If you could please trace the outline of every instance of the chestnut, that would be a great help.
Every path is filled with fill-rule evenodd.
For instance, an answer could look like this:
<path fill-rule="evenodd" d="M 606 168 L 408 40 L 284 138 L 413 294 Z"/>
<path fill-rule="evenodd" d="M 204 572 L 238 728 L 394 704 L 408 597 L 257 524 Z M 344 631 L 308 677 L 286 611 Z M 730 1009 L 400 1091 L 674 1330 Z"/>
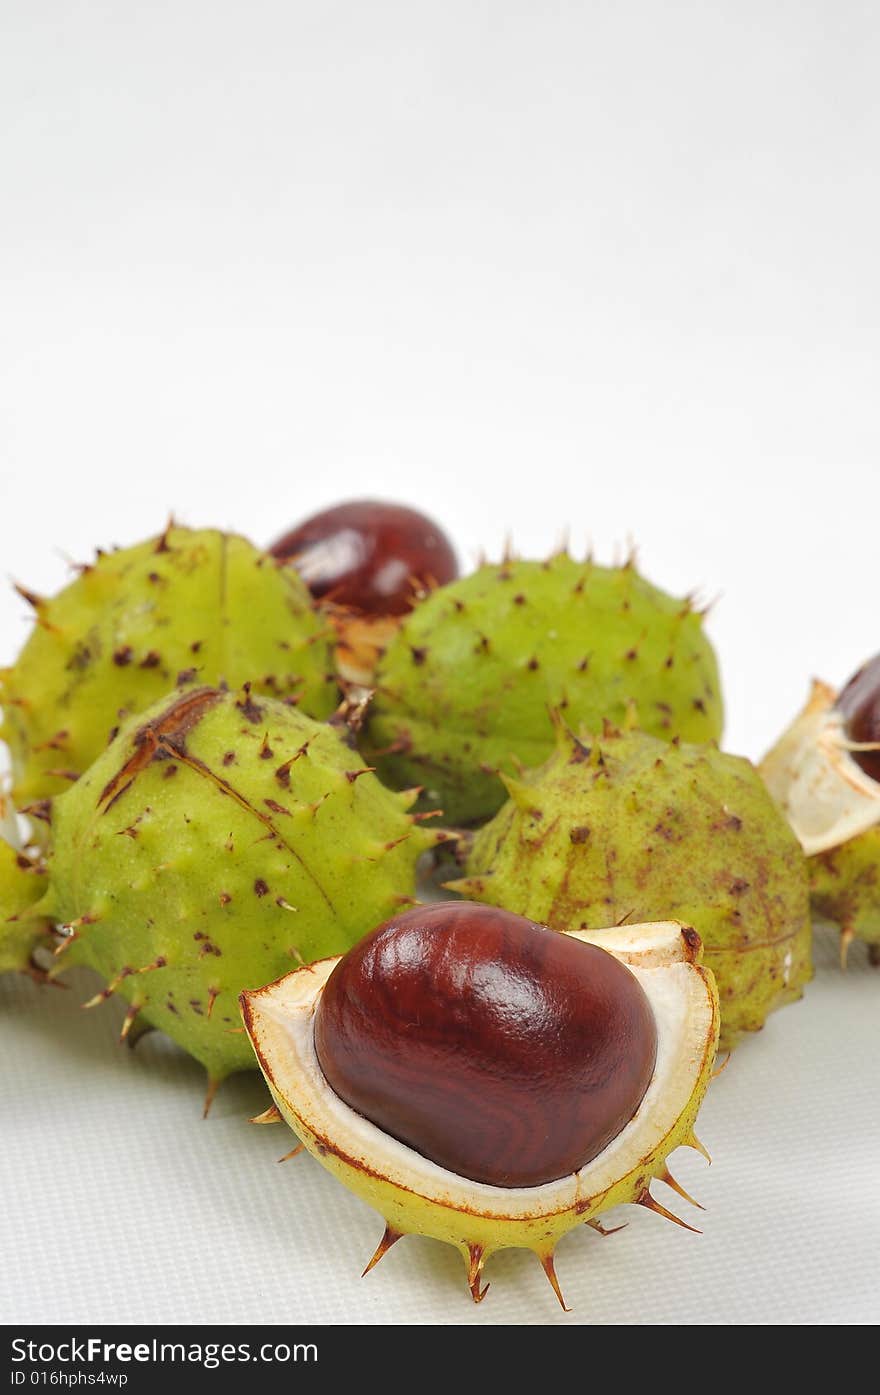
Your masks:
<path fill-rule="evenodd" d="M 844 718 L 846 734 L 851 741 L 858 743 L 880 743 L 880 655 L 877 655 L 858 670 L 849 680 L 838 696 L 836 706 Z M 852 758 L 871 779 L 880 782 L 880 749 L 874 750 L 855 750 L 851 752 Z"/>
<path fill-rule="evenodd" d="M 346 502 L 317 513 L 277 539 L 268 550 L 279 559 L 293 563 L 314 596 L 368 615 L 403 615 L 411 609 L 420 590 L 444 584 L 458 577 L 458 563 L 451 543 L 440 527 L 425 515 L 407 506 L 372 500 Z"/>
<path fill-rule="evenodd" d="M 575 1172 L 596 1156 L 633 1117 L 653 1076 L 657 1045 L 656 1021 L 644 991 L 630 970 L 611 953 L 498 908 L 467 901 L 415 907 L 373 930 L 340 960 L 328 980 L 315 1012 L 314 1041 L 320 1070 L 337 1096 L 385 1132 L 451 1172 L 474 1181 L 507 1188 L 537 1186 Z"/>

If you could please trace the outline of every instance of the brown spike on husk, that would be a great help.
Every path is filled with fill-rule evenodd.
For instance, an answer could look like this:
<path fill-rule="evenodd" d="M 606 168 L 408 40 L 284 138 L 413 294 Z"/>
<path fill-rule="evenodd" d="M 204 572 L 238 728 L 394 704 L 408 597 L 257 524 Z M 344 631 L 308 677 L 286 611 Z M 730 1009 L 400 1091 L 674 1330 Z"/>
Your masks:
<path fill-rule="evenodd" d="M 402 1237 L 402 1233 L 394 1229 L 390 1224 L 386 1224 L 384 1233 L 371 1258 L 362 1273 L 361 1277 L 365 1277 L 379 1262 L 393 1245 Z"/>
<path fill-rule="evenodd" d="M 345 772 L 345 778 L 349 783 L 353 784 L 362 776 L 369 773 L 375 773 L 376 766 L 365 766 L 358 769 L 349 770 Z"/>
<path fill-rule="evenodd" d="M 672 1222 L 680 1227 L 697 1234 L 703 1233 L 687 1223 L 663 1206 L 651 1194 L 647 1187 L 635 1203 Z"/>
<path fill-rule="evenodd" d="M 167 960 L 165 956 L 160 955 L 154 960 L 146 965 L 135 971 L 137 974 L 141 975 L 167 967 Z"/>
<path fill-rule="evenodd" d="M 208 1075 L 207 1086 L 203 1106 L 203 1119 L 207 1118 L 212 1106 L 217 1090 L 222 1082 L 222 1077 L 213 1077 Z"/>
<path fill-rule="evenodd" d="M 330 725 L 339 728 L 343 728 L 355 735 L 360 732 L 365 720 L 368 707 L 372 697 L 372 691 L 354 686 L 346 688 L 344 697 L 335 711 L 328 720 Z"/>
<path fill-rule="evenodd" d="M 284 1121 L 280 1111 L 276 1105 L 272 1103 L 261 1113 L 249 1119 L 249 1123 L 257 1125 L 275 1124 Z"/>
<path fill-rule="evenodd" d="M 81 1004 L 81 1008 L 84 1010 L 92 1009 L 105 1002 L 113 995 L 114 989 L 109 985 L 97 993 L 87 1001 Z"/>
<path fill-rule="evenodd" d="M 699 1139 L 692 1129 L 684 1141 L 684 1145 L 693 1149 L 702 1155 L 711 1166 L 712 1160 L 710 1154 L 706 1148 Z"/>
<path fill-rule="evenodd" d="M 602 1236 L 606 1238 L 626 1228 L 626 1221 L 614 1227 L 605 1227 L 597 1218 L 590 1218 L 584 1223 L 588 1226 Z"/>
<path fill-rule="evenodd" d="M 125 1038 L 126 1045 L 130 1050 L 135 1048 L 139 1041 L 144 1037 L 157 1030 L 152 1024 L 148 1022 L 142 1017 L 138 1017 L 130 1028 Z"/>
<path fill-rule="evenodd" d="M 704 1211 L 705 1207 L 688 1193 L 684 1187 L 673 1176 L 667 1166 L 664 1165 L 663 1170 L 657 1173 L 658 1180 L 664 1183 L 690 1204 L 696 1208 Z"/>
<path fill-rule="evenodd" d="M 571 1311 L 566 1304 L 564 1298 L 555 1269 L 553 1251 L 546 1254 L 539 1255 L 542 1267 L 561 1307 L 564 1312 Z"/>
<path fill-rule="evenodd" d="M 488 1283 L 481 1288 L 480 1283 L 485 1254 L 484 1246 L 469 1244 L 468 1249 L 469 1262 L 466 1260 L 468 1271 L 467 1280 L 473 1301 L 478 1304 L 484 1299 L 489 1287 Z"/>
<path fill-rule="evenodd" d="M 119 1039 L 121 1043 L 125 1042 L 128 1038 L 137 1017 L 141 1009 L 141 1004 L 132 1002 L 127 1011 L 121 1027 Z"/>
<path fill-rule="evenodd" d="M 20 584 L 13 581 L 13 588 L 18 595 L 33 609 L 38 613 L 46 606 L 46 601 L 44 597 Z"/>
<path fill-rule="evenodd" d="M 277 1162 L 280 1163 L 293 1159 L 302 1153 L 305 1145 L 300 1143 L 294 1147 L 278 1159 Z"/>

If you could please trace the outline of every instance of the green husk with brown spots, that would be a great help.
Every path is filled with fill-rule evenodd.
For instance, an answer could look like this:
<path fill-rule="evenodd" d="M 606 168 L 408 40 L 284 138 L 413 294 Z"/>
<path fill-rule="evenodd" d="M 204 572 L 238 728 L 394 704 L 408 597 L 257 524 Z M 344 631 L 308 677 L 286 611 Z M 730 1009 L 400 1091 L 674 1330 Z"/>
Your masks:
<path fill-rule="evenodd" d="M 846 842 L 808 858 L 808 870 L 813 905 L 817 915 L 841 928 L 842 958 L 845 962 L 848 946 L 854 938 L 866 942 L 871 963 L 880 966 L 880 826 L 875 825 Z"/>
<path fill-rule="evenodd" d="M 54 801 L 49 887 L 39 910 L 67 928 L 56 967 L 87 964 L 107 980 L 95 1004 L 116 993 L 129 1004 L 123 1035 L 136 1023 L 161 1028 L 205 1066 L 212 1082 L 256 1064 L 246 1038 L 238 1030 L 237 995 L 271 981 L 298 964 L 345 951 L 367 930 L 413 898 L 416 859 L 446 835 L 426 829 L 406 809 L 416 796 L 387 791 L 348 744 L 345 727 L 320 723 L 275 700 L 203 688 L 172 695 L 128 723 L 105 752 L 68 792 Z"/>
<path fill-rule="evenodd" d="M 498 811 L 505 794 L 494 772 L 514 773 L 518 762 L 533 768 L 553 749 L 547 719 L 548 706 L 561 709 L 570 722 L 596 729 L 604 719 L 623 720 L 629 702 L 636 700 L 645 729 L 664 739 L 717 740 L 722 730 L 722 701 L 715 657 L 694 604 L 665 594 L 640 576 L 632 562 L 622 567 L 604 567 L 560 554 L 544 562 L 512 560 L 483 567 L 472 575 L 435 591 L 406 618 L 379 664 L 362 750 L 388 784 L 424 786 L 424 807 L 441 808 L 449 824 L 474 824 Z"/>
<path fill-rule="evenodd" d="M 337 702 L 329 634 L 298 575 L 235 534 L 171 526 L 160 536 L 121 550 L 102 553 L 56 596 L 45 599 L 19 588 L 34 612 L 34 628 L 13 666 L 0 672 L 1 733 L 11 752 L 14 805 L 46 817 L 45 800 L 63 792 L 97 757 L 126 717 L 143 711 L 176 685 L 251 683 L 253 691 L 298 703 L 307 714 L 328 717 Z"/>
<path fill-rule="evenodd" d="M 772 1009 L 800 997 L 811 974 L 811 933 L 806 863 L 797 840 L 749 761 L 721 753 L 714 745 L 667 744 L 642 731 L 620 731 L 607 725 L 602 737 L 578 740 L 558 717 L 556 750 L 541 768 L 505 782 L 509 797 L 499 814 L 473 837 L 466 859 L 466 876 L 450 884 L 465 896 L 508 908 L 560 930 L 590 929 L 620 922 L 676 919 L 694 927 L 703 940 L 706 964 L 715 974 L 722 1003 L 721 1047 L 732 1047 L 743 1033 L 759 1029 Z"/>

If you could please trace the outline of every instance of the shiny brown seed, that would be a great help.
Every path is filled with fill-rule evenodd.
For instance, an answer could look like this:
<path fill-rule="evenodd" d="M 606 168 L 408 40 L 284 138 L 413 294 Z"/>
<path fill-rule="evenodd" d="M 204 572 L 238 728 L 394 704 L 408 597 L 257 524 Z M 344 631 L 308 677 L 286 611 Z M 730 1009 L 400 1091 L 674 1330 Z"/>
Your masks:
<path fill-rule="evenodd" d="M 399 615 L 410 610 L 420 589 L 445 584 L 458 576 L 458 563 L 450 542 L 440 527 L 420 512 L 404 506 L 377 501 L 351 501 L 320 512 L 280 537 L 269 549 L 274 556 L 294 564 L 314 596 L 373 615 Z"/>
<path fill-rule="evenodd" d="M 573 1173 L 597 1155 L 633 1117 L 652 1078 L 658 1037 L 651 1007 L 634 974 L 610 953 L 497 908 L 461 901 L 417 907 L 381 925 L 345 955 L 328 980 L 315 1015 L 315 1047 L 323 1073 L 336 1094 L 382 1130 L 459 1176 L 501 1187 L 528 1187 Z"/>

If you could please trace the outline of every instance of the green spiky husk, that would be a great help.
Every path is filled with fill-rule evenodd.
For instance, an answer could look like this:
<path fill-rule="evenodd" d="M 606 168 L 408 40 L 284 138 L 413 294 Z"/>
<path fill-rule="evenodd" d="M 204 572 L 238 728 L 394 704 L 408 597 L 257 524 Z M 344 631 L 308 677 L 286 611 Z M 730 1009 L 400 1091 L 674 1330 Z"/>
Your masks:
<path fill-rule="evenodd" d="M 714 653 L 702 630 L 702 617 L 686 602 L 669 597 L 642 578 L 632 565 L 611 569 L 559 555 L 545 562 L 512 561 L 480 568 L 475 574 L 436 591 L 407 617 L 378 666 L 375 698 L 366 726 L 363 750 L 390 784 L 424 786 L 426 806 L 442 808 L 448 823 L 473 824 L 497 812 L 504 796 L 493 770 L 513 771 L 515 760 L 532 767 L 546 758 L 552 746 L 546 715 L 548 706 L 561 708 L 570 722 L 596 728 L 604 718 L 622 720 L 629 702 L 636 701 L 644 729 L 668 740 L 677 735 L 697 741 L 719 738 L 722 727 L 720 685 Z"/>
<path fill-rule="evenodd" d="M 390 792 L 368 771 L 337 729 L 271 699 L 200 689 L 171 696 L 131 721 L 85 775 L 54 803 L 51 884 L 41 909 L 72 929 L 57 965 L 85 964 L 99 971 L 145 1023 L 162 1029 L 204 1065 L 215 1082 L 235 1070 L 254 1067 L 253 1055 L 238 1028 L 237 997 L 303 962 L 341 952 L 413 896 L 416 858 L 444 835 L 427 831 L 405 811 L 413 797 Z"/>
<path fill-rule="evenodd" d="M 40 976 L 32 961 L 33 952 L 49 928 L 49 922 L 33 909 L 46 891 L 47 880 L 40 863 L 12 846 L 4 839 L 0 837 L 0 973 L 19 971 Z"/>
<path fill-rule="evenodd" d="M 300 578 L 236 534 L 171 527 L 161 537 L 102 555 L 52 600 L 31 597 L 36 626 L 14 665 L 0 673 L 0 702 L 3 708 L 2 734 L 11 750 L 14 800 L 19 809 L 59 794 L 101 753 L 123 716 L 142 712 L 177 683 L 225 683 L 234 688 L 250 680 L 255 691 L 297 700 L 304 711 L 318 718 L 330 715 L 336 700 L 329 640 Z"/>
<path fill-rule="evenodd" d="M 880 961 L 880 826 L 874 826 L 839 846 L 808 858 L 808 866 L 812 903 L 817 915 L 839 927 L 847 939 L 853 936 L 869 944 L 874 962 Z"/>
<path fill-rule="evenodd" d="M 643 732 L 607 731 L 603 738 L 582 744 L 559 722 L 557 749 L 543 767 L 507 784 L 511 797 L 497 816 L 474 836 L 466 863 L 466 877 L 450 884 L 464 895 L 502 906 L 559 929 L 590 928 L 626 920 L 649 921 L 666 915 L 694 926 L 704 942 L 706 963 L 717 979 L 722 1011 L 721 1047 L 731 1048 L 744 1032 L 760 1029 L 770 1011 L 799 997 L 811 975 L 811 930 L 806 863 L 799 844 L 749 761 L 719 752 L 713 745 L 666 744 Z"/>

